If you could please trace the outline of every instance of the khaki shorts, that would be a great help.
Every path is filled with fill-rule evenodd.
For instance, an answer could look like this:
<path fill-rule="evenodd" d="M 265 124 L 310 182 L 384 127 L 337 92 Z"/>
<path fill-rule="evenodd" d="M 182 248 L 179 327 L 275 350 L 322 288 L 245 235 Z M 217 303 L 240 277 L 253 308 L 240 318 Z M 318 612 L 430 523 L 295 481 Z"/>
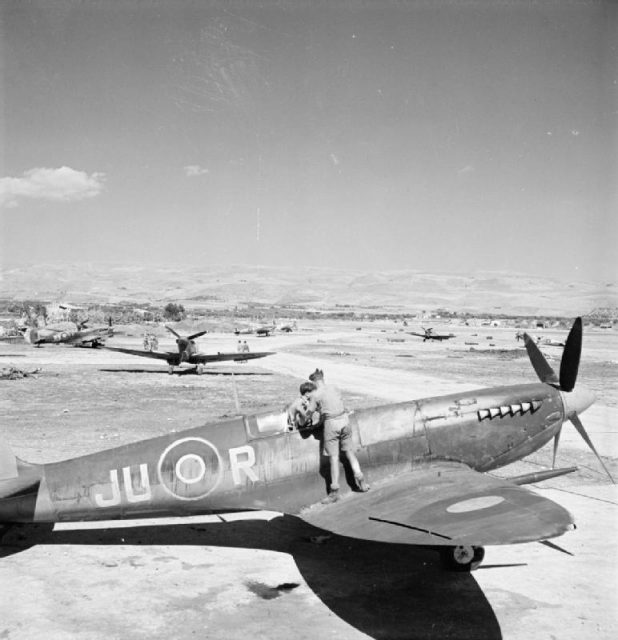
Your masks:
<path fill-rule="evenodd" d="M 340 450 L 344 452 L 353 450 L 353 445 L 352 434 L 347 414 L 334 418 L 329 418 L 324 421 L 324 455 L 329 456 L 337 457 Z"/>

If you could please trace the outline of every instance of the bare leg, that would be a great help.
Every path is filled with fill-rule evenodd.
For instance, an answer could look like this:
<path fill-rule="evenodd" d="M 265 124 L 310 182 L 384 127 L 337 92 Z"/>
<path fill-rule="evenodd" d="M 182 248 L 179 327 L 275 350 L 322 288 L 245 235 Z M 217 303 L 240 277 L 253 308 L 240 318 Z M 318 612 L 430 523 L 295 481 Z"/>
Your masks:
<path fill-rule="evenodd" d="M 357 486 L 360 491 L 364 492 L 368 491 L 370 487 L 365 481 L 358 459 L 355 453 L 351 450 L 346 452 L 346 454 L 353 472 L 354 476 Z"/>
<path fill-rule="evenodd" d="M 330 455 L 329 460 L 330 464 L 331 486 L 330 485 L 331 490 L 339 490 L 339 477 L 340 473 L 339 462 L 339 455 Z"/>
<path fill-rule="evenodd" d="M 348 459 L 355 478 L 362 477 L 362 473 L 358 459 L 354 452 L 350 450 L 345 452 Z"/>

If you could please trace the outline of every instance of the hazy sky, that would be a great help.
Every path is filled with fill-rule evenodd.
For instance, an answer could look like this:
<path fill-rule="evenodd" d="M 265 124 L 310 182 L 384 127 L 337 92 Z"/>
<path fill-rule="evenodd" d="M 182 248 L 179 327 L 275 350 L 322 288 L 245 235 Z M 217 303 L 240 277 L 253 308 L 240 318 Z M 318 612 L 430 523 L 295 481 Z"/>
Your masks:
<path fill-rule="evenodd" d="M 615 280 L 617 228 L 616 189 L 617 3 L 596 1 L 315 1 L 241 2 L 4 0 L 1 5 L 2 131 L 0 189 L 3 262 L 234 263 L 439 271 L 510 270 L 574 279 Z"/>

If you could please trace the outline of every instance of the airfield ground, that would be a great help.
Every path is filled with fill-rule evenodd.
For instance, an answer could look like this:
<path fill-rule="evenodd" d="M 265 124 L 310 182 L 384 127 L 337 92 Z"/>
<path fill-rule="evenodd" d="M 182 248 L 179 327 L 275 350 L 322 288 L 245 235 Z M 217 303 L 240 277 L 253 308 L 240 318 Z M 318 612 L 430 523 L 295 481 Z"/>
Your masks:
<path fill-rule="evenodd" d="M 266 512 L 232 516 L 133 522 L 59 525 L 51 532 L 44 527 L 7 534 L 0 547 L 0 639 L 192 638 L 232 639 L 241 638 L 400 638 L 611 639 L 618 633 L 618 493 L 573 428 L 566 424 L 562 434 L 558 465 L 578 464 L 579 472 L 534 487 L 573 512 L 579 529 L 554 541 L 573 556 L 538 544 L 488 548 L 482 568 L 469 575 L 444 573 L 434 552 L 411 547 L 361 542 L 335 536 L 318 545 L 309 541 L 316 531 L 298 520 Z M 299 383 L 317 366 L 342 390 L 350 409 L 486 386 L 537 381 L 513 328 L 436 326 L 457 336 L 445 343 L 425 342 L 403 332 L 400 323 L 305 323 L 298 332 L 261 339 L 247 335 L 252 350 L 277 350 L 276 356 L 246 364 L 212 365 L 203 376 L 185 373 L 168 376 L 166 364 L 98 349 L 0 345 L 0 366 L 13 365 L 25 370 L 43 369 L 36 377 L 0 382 L 1 433 L 19 457 L 34 462 L 54 461 L 201 424 L 218 417 L 237 414 L 236 397 L 243 413 L 285 404 L 296 395 Z M 598 400 L 581 418 L 614 477 L 618 477 L 618 336 L 614 331 L 586 330 L 579 382 L 597 392 Z M 514 475 L 552 464 L 550 446 L 500 474 Z M 204 352 L 235 351 L 235 335 L 207 335 L 199 341 Z M 557 370 L 562 349 L 548 346 L 542 349 Z M 140 346 L 138 336 L 116 336 L 111 343 Z M 563 340 L 566 332 L 544 330 L 533 334 Z M 171 341 L 161 343 L 160 349 L 174 348 Z"/>

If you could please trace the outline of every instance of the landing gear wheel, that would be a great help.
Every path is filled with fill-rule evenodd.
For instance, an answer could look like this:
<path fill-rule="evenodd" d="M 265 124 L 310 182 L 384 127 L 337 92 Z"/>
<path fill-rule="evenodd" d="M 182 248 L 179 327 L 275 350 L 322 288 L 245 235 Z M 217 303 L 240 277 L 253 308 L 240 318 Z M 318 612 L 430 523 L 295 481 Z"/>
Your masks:
<path fill-rule="evenodd" d="M 204 365 L 202 364 L 198 364 L 197 367 L 197 375 L 202 375 L 204 372 Z"/>
<path fill-rule="evenodd" d="M 173 365 L 169 365 L 168 368 L 168 374 L 171 375 L 174 373 L 174 367 Z"/>
<path fill-rule="evenodd" d="M 466 572 L 476 570 L 483 560 L 485 552 L 483 547 L 468 545 L 458 545 L 453 547 L 445 547 L 441 552 L 442 561 L 446 568 L 453 571 Z"/>

